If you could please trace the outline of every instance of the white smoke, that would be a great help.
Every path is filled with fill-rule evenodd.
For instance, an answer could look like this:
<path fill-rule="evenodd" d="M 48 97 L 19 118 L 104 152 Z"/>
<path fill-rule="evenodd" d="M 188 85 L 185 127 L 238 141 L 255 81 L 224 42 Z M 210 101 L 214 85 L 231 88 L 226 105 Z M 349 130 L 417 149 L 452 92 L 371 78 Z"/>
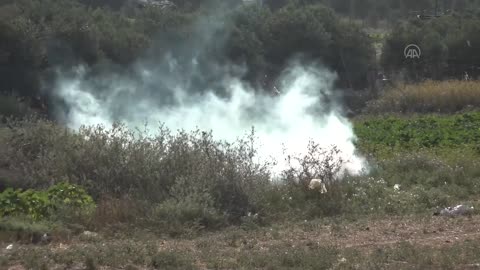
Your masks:
<path fill-rule="evenodd" d="M 163 123 L 171 130 L 194 130 L 198 128 L 207 131 L 212 131 L 215 139 L 233 141 L 249 132 L 254 127 L 259 145 L 258 151 L 260 158 L 267 159 L 273 157 L 278 163 L 272 170 L 277 173 L 286 168 L 284 148 L 287 154 L 305 153 L 310 139 L 327 148 L 335 145 L 341 152 L 341 160 L 346 160 L 345 169 L 351 174 L 359 174 L 367 166 L 365 160 L 355 153 L 354 142 L 356 138 L 351 124 L 342 114 L 342 108 L 335 100 L 332 90 L 336 75 L 316 65 L 304 65 L 300 61 L 292 62 L 280 77 L 277 87 L 281 93 L 277 96 L 258 93 L 265 93 L 264 89 L 256 89 L 240 79 L 245 72 L 245 68 L 230 64 L 219 64 L 209 60 L 209 54 L 204 52 L 208 46 L 206 39 L 212 38 L 212 34 L 203 34 L 198 37 L 205 39 L 191 44 L 200 44 L 196 49 L 184 44 L 176 44 L 177 55 L 168 52 L 153 59 L 144 59 L 131 67 L 129 76 L 113 72 L 92 75 L 90 70 L 82 66 L 78 67 L 73 74 L 67 75 L 59 73 L 55 91 L 56 96 L 62 101 L 64 109 L 58 108 L 59 118 L 63 119 L 70 128 L 77 129 L 83 125 L 93 125 L 102 124 L 108 127 L 118 120 L 133 128 L 143 126 L 145 122 L 152 123 Z M 204 32 L 209 27 L 204 27 L 200 30 Z"/>
<path fill-rule="evenodd" d="M 85 78 L 85 69 L 81 68 L 77 71 L 76 78 L 60 80 L 55 93 L 66 103 L 69 110 L 65 117 L 69 127 L 77 129 L 83 125 L 93 125 L 102 124 L 108 127 L 120 120 L 132 128 L 140 127 L 145 123 L 163 123 L 172 130 L 193 130 L 197 128 L 208 131 L 212 130 L 214 138 L 223 140 L 232 141 L 242 136 L 254 127 L 259 143 L 258 153 L 261 158 L 274 157 L 278 163 L 272 170 L 277 173 L 286 168 L 283 150 L 292 154 L 300 154 L 306 152 L 308 143 L 312 140 L 327 148 L 335 145 L 341 152 L 341 158 L 346 161 L 345 168 L 350 174 L 358 174 L 367 167 L 365 160 L 356 154 L 354 145 L 355 137 L 350 123 L 341 113 L 341 109 L 339 105 L 323 113 L 315 113 L 315 109 L 326 105 L 325 99 L 333 96 L 331 91 L 335 77 L 333 73 L 310 66 L 304 67 L 297 63 L 284 72 L 278 87 L 282 94 L 275 96 L 256 94 L 251 87 L 237 78 L 226 77 L 222 83 L 231 98 L 221 98 L 209 90 L 194 98 L 180 87 L 175 88 L 175 106 L 159 106 L 156 101 L 137 94 L 132 90 L 137 88 L 133 81 L 101 78 L 110 82 L 109 89 L 103 89 L 103 94 L 94 96 L 94 90 Z M 120 100 L 129 100 L 121 106 L 121 116 L 113 114 Z"/>

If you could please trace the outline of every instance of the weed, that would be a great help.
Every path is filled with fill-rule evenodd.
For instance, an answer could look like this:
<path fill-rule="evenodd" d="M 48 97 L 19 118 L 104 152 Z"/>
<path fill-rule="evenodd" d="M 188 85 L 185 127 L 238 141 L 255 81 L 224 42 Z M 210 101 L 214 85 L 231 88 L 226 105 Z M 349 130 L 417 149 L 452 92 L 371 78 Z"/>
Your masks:
<path fill-rule="evenodd" d="M 157 269 L 197 269 L 194 265 L 192 260 L 186 254 L 182 254 L 178 252 L 173 252 L 163 251 L 156 254 L 152 259 L 151 266 Z"/>

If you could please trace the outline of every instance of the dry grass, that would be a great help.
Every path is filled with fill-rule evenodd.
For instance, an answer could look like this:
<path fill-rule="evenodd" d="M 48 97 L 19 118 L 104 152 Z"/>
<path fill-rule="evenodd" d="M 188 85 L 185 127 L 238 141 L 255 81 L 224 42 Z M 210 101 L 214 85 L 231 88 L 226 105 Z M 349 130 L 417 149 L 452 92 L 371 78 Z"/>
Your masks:
<path fill-rule="evenodd" d="M 403 85 L 397 86 L 392 89 L 387 91 L 378 99 L 370 102 L 365 110 L 369 113 L 453 113 L 466 110 L 471 108 L 480 106 L 480 81 L 430 81 L 430 80 L 418 84 L 410 85 Z"/>
<path fill-rule="evenodd" d="M 0 244 L 0 255 L 2 266 L 22 265 L 31 269 L 107 269 L 466 269 L 470 267 L 478 267 L 478 252 L 480 237 L 478 226 L 479 217 L 463 218 L 452 218 L 417 216 L 383 219 L 368 218 L 355 221 L 325 219 L 291 223 L 252 230 L 243 230 L 237 227 L 219 232 L 211 233 L 191 239 L 163 239 L 146 232 L 140 232 L 130 235 L 119 235 L 89 239 L 75 236 L 72 242 L 55 242 L 42 246 L 14 244 L 14 249 L 5 250 L 4 244 Z"/>
<path fill-rule="evenodd" d="M 115 198 L 104 196 L 99 200 L 97 204 L 96 211 L 92 220 L 95 227 L 102 227 L 113 224 L 118 223 L 134 223 L 140 217 L 144 217 L 145 215 L 143 206 L 138 200 L 134 200 L 127 196 L 120 198 Z"/>

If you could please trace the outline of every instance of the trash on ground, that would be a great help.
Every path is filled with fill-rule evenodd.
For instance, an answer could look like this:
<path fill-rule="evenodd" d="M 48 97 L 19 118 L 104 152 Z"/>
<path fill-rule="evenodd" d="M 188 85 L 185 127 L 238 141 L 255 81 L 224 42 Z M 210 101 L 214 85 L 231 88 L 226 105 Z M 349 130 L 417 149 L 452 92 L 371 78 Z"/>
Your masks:
<path fill-rule="evenodd" d="M 473 213 L 474 207 L 472 206 L 460 205 L 458 205 L 454 207 L 448 207 L 434 213 L 434 215 L 449 216 L 454 216 L 469 215 Z"/>
<path fill-rule="evenodd" d="M 317 190 L 320 191 L 321 194 L 323 194 L 327 193 L 327 191 L 325 183 L 320 179 L 311 179 L 310 183 L 309 184 L 309 189 L 313 190 Z"/>

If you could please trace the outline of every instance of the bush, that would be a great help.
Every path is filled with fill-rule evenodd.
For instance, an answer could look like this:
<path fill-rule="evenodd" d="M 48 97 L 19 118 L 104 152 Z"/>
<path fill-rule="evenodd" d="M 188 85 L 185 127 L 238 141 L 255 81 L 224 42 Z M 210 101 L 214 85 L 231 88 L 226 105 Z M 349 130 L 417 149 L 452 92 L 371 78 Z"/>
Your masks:
<path fill-rule="evenodd" d="M 427 116 L 413 119 L 389 118 L 369 119 L 358 122 L 355 127 L 362 149 L 379 149 L 370 159 L 370 173 L 364 176 L 341 177 L 342 160 L 338 159 L 336 148 L 324 149 L 312 141 L 305 155 L 290 157 L 291 165 L 276 182 L 272 181 L 269 171 L 270 163 L 255 163 L 256 147 L 254 133 L 234 143 L 213 140 L 211 133 L 196 131 L 189 133 L 181 131 L 175 135 L 162 127 L 155 138 L 143 133 L 134 133 L 119 125 L 110 130 L 100 127 L 85 127 L 76 132 L 61 128 L 50 122 L 28 119 L 9 123 L 11 136 L 3 139 L 8 149 L 6 154 L 15 168 L 24 173 L 25 188 L 50 187 L 51 183 L 59 185 L 49 189 L 46 198 L 47 202 L 79 208 L 91 200 L 74 188 L 51 179 L 65 179 L 86 189 L 98 203 L 94 222 L 99 226 L 118 223 L 152 226 L 165 233 L 175 235 L 203 230 L 212 230 L 235 224 L 246 223 L 251 227 L 285 219 L 299 219 L 365 213 L 399 214 L 428 211 L 432 208 L 469 200 L 480 193 L 478 151 L 454 150 L 460 146 L 469 147 L 477 144 L 476 127 L 480 118 L 478 112 L 447 117 Z M 311 178 L 322 178 L 326 183 L 328 192 L 324 194 L 307 188 Z M 20 209 L 39 207 L 34 216 L 42 216 L 43 203 L 30 192 L 28 196 L 34 198 L 34 202 Z M 58 217 L 74 211 L 49 206 Z M 11 201 L 21 201 L 19 193 L 9 190 L 7 194 Z M 402 188 L 399 193 L 393 189 L 394 184 L 400 184 Z"/>
<path fill-rule="evenodd" d="M 91 207 L 94 203 L 91 197 L 86 193 L 84 189 L 78 186 L 64 182 L 61 182 L 49 188 L 47 192 L 48 198 L 53 206 L 58 206 L 65 205 L 70 206 L 74 208 L 85 209 Z"/>
<path fill-rule="evenodd" d="M 331 216 L 340 214 L 343 210 L 344 206 L 343 199 L 343 193 L 344 183 L 341 182 L 343 171 L 344 160 L 338 157 L 339 151 L 336 147 L 329 149 L 321 148 L 319 144 L 312 141 L 308 145 L 307 152 L 305 155 L 295 156 L 290 156 L 289 161 L 289 168 L 283 172 L 283 179 L 286 185 L 287 197 L 292 199 L 293 203 L 298 203 L 299 207 L 303 207 L 307 216 L 311 218 L 322 216 Z M 315 178 L 323 180 L 326 186 L 328 193 L 322 194 L 317 190 L 310 190 L 308 187 L 310 180 Z"/>
<path fill-rule="evenodd" d="M 68 179 L 74 183 L 84 186 L 94 198 L 98 199 L 107 194 L 118 198 L 130 194 L 134 199 L 160 204 L 174 198 L 178 204 L 183 202 L 177 198 L 197 197 L 198 194 L 208 194 L 214 208 L 227 215 L 229 221 L 238 222 L 242 216 L 253 210 L 269 180 L 268 164 L 255 164 L 253 158 L 255 151 L 247 140 L 240 140 L 234 144 L 214 141 L 211 134 L 194 131 L 190 133 L 182 132 L 176 135 L 171 135 L 169 130 L 161 128 L 157 136 L 148 138 L 143 134 L 135 134 L 127 130 L 125 126 L 117 126 L 110 130 L 99 127 L 82 128 L 78 134 L 58 127 L 52 123 L 41 120 L 27 120 L 20 122 L 11 123 L 13 132 L 8 143 L 13 165 L 24 171 L 25 187 L 48 187 L 53 179 Z M 184 189 L 179 197 L 179 190 Z"/>
<path fill-rule="evenodd" d="M 171 234 L 183 233 L 184 229 L 196 230 L 211 229 L 216 229 L 223 226 L 227 221 L 224 215 L 215 207 L 214 200 L 207 189 L 203 190 L 196 190 L 198 187 L 193 186 L 193 181 L 186 181 L 180 180 L 172 190 L 172 197 L 154 207 L 150 216 L 151 222 L 160 225 L 156 227 Z"/>
<path fill-rule="evenodd" d="M 34 220 L 38 220 L 48 218 L 60 209 L 69 208 L 69 210 L 91 213 L 94 206 L 95 205 L 91 197 L 86 194 L 85 190 L 75 185 L 64 183 L 59 183 L 58 185 L 52 186 L 48 191 L 35 191 L 30 189 L 25 191 L 8 188 L 4 192 L 0 193 L 0 216 L 17 216 L 26 215 Z"/>
<path fill-rule="evenodd" d="M 50 202 L 45 192 L 36 192 L 32 190 L 28 190 L 24 191 L 18 190 L 14 191 L 12 188 L 8 188 L 0 194 L 0 201 L 1 209 L 0 216 L 19 215 L 27 215 L 36 220 L 44 218 L 48 215 L 48 211 L 50 207 Z"/>
<path fill-rule="evenodd" d="M 339 171 L 342 160 L 335 159 L 336 149 L 326 150 L 313 143 L 309 144 L 309 155 L 292 158 L 292 168 L 284 173 L 283 182 L 270 182 L 270 163 L 259 163 L 255 162 L 256 146 L 254 133 L 234 143 L 213 140 L 211 133 L 196 131 L 189 133 L 181 132 L 173 136 L 168 129 L 161 128 L 156 137 L 148 137 L 144 134 L 130 132 L 123 126 L 115 126 L 111 131 L 100 127 L 84 127 L 76 133 L 59 127 L 52 123 L 41 120 L 27 120 L 10 122 L 12 135 L 7 140 L 9 148 L 7 154 L 16 168 L 24 173 L 24 188 L 47 187 L 56 182 L 51 179 L 66 179 L 85 188 L 99 204 L 98 211 L 102 212 L 99 223 L 145 221 L 167 231 L 182 231 L 186 229 L 215 229 L 228 224 L 239 224 L 249 215 L 257 215 L 255 222 L 261 224 L 278 218 L 301 215 L 309 208 L 310 216 L 336 215 L 341 212 L 343 205 L 342 184 L 333 178 Z M 328 194 L 320 194 L 307 188 L 309 179 L 317 177 L 323 178 L 327 183 Z M 68 196 L 57 199 L 75 201 L 77 197 Z M 58 186 L 67 193 L 72 191 Z M 293 163 L 301 164 L 300 168 Z"/>

